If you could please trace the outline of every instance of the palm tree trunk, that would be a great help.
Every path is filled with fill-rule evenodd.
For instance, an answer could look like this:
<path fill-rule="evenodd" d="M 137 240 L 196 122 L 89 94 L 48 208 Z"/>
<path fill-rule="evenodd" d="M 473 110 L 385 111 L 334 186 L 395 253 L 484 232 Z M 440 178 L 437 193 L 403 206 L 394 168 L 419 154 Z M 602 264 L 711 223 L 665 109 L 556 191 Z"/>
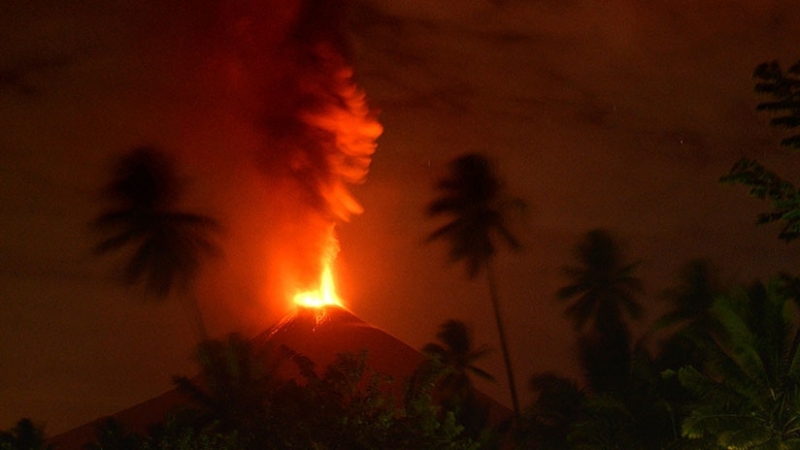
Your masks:
<path fill-rule="evenodd" d="M 499 302 L 499 297 L 493 268 L 490 262 L 486 260 L 485 265 L 489 287 L 490 298 L 492 303 L 504 361 L 506 372 L 512 403 L 514 413 L 516 418 L 520 416 L 520 409 L 514 376 L 508 349 L 504 326 L 501 318 Z"/>
<path fill-rule="evenodd" d="M 189 288 L 182 291 L 180 296 L 182 301 L 181 302 L 192 319 L 191 321 L 193 330 L 198 341 L 201 344 L 210 340 L 210 338 L 205 323 L 202 312 L 200 309 L 197 295 L 194 289 Z"/>

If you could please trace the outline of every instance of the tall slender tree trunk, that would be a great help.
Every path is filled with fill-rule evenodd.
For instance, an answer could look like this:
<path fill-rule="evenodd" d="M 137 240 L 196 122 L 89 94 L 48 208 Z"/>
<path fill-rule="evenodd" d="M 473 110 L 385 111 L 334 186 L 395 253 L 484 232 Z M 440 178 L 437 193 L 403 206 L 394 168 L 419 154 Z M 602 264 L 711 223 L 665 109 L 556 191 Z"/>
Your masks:
<path fill-rule="evenodd" d="M 498 290 L 492 264 L 486 260 L 485 266 L 489 288 L 490 297 L 492 304 L 503 356 L 505 367 L 512 403 L 513 410 L 516 417 L 520 416 L 520 409 L 515 381 L 506 338 L 505 329 L 501 317 Z"/>
<path fill-rule="evenodd" d="M 199 306 L 199 301 L 196 292 L 191 288 L 180 291 L 180 300 L 187 312 L 191 317 L 192 327 L 199 344 L 201 344 L 210 340 L 202 312 Z"/>

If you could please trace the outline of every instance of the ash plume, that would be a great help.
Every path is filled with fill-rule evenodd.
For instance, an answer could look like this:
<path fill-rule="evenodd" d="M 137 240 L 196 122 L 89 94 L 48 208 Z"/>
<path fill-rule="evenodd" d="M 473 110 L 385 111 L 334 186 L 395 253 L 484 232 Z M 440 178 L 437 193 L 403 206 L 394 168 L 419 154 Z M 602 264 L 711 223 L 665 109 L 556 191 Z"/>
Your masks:
<path fill-rule="evenodd" d="M 361 207 L 348 190 L 349 185 L 364 182 L 381 128 L 364 95 L 354 82 L 346 29 L 347 3 L 339 0 L 271 1 L 244 0 L 221 5 L 216 32 L 215 55 L 207 66 L 220 77 L 230 105 L 240 119 L 247 123 L 255 137 L 247 157 L 257 169 L 264 191 L 263 218 L 271 223 L 261 236 L 253 238 L 265 241 L 264 264 L 268 266 L 266 297 L 291 297 L 290 290 L 310 287 L 319 281 L 322 258 L 336 243 L 332 233 L 333 225 L 361 212 Z"/>
<path fill-rule="evenodd" d="M 267 179 L 293 182 L 301 193 L 299 200 L 327 218 L 334 220 L 347 220 L 351 214 L 360 212 L 360 208 L 345 188 L 347 184 L 362 182 L 366 176 L 381 128 L 354 81 L 344 25 L 348 2 L 336 0 L 307 0 L 293 5 L 283 36 L 273 36 L 260 30 L 258 7 L 248 7 L 238 13 L 228 14 L 227 30 L 233 41 L 233 74 L 247 99 L 250 118 L 263 137 L 262 148 L 253 156 Z M 292 2 L 272 2 L 287 5 Z M 255 13 L 256 17 L 241 15 Z"/>

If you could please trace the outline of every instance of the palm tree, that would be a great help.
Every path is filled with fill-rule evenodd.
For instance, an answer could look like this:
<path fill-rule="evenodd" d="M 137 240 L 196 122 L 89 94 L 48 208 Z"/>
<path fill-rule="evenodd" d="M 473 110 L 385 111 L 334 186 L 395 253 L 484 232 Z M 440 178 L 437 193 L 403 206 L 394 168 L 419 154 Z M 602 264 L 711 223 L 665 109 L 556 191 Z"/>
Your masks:
<path fill-rule="evenodd" d="M 678 371 L 680 383 L 696 395 L 697 403 L 682 424 L 682 434 L 693 442 L 699 442 L 702 446 L 708 439 L 723 448 L 774 449 L 791 449 L 800 447 L 800 351 L 798 344 L 800 333 L 797 308 L 786 289 L 785 280 L 777 279 L 765 285 L 758 283 L 749 290 L 738 288 L 717 299 L 711 309 L 715 323 L 712 333 L 714 346 L 703 372 L 689 365 Z"/>
<path fill-rule="evenodd" d="M 198 346 L 196 357 L 201 367 L 201 374 L 199 378 L 191 379 L 185 376 L 175 377 L 173 381 L 178 389 L 186 394 L 200 406 L 208 423 L 218 423 L 225 430 L 254 431 L 259 427 L 259 420 L 264 420 L 269 395 L 277 388 L 278 382 L 275 376 L 279 366 L 286 358 L 269 347 L 259 349 L 250 341 L 237 334 L 230 334 L 226 340 L 213 340 L 205 341 Z"/>
<path fill-rule="evenodd" d="M 506 225 L 506 213 L 509 205 L 515 204 L 520 205 L 522 200 L 507 197 L 503 194 L 500 181 L 493 171 L 488 159 L 481 154 L 470 153 L 457 158 L 450 163 L 448 175 L 438 181 L 437 187 L 441 195 L 427 206 L 427 214 L 432 217 L 445 215 L 451 219 L 428 236 L 428 241 L 442 239 L 450 244 L 449 256 L 452 261 L 465 261 L 468 279 L 474 279 L 479 273 L 484 272 L 489 286 L 489 291 L 504 360 L 512 403 L 515 415 L 519 415 L 520 411 L 514 376 L 509 354 L 505 331 L 501 317 L 498 291 L 492 262 L 496 252 L 495 242 L 499 238 L 513 249 L 517 249 L 521 246 Z"/>
<path fill-rule="evenodd" d="M 439 384 L 441 390 L 448 396 L 456 396 L 462 400 L 466 399 L 472 389 L 470 374 L 489 381 L 496 381 L 492 375 L 476 366 L 475 362 L 487 355 L 490 350 L 486 347 L 474 348 L 471 330 L 463 321 L 449 320 L 441 324 L 436 336 L 441 343 L 429 343 L 424 346 L 422 351 L 429 357 L 439 359 L 448 371 Z"/>
<path fill-rule="evenodd" d="M 716 268 L 710 261 L 703 259 L 696 259 L 688 262 L 681 267 L 679 274 L 679 285 L 664 292 L 664 299 L 672 305 L 672 309 L 656 320 L 651 329 L 654 332 L 677 326 L 678 330 L 661 343 L 659 359 L 664 368 L 675 369 L 688 363 L 700 369 L 706 359 L 704 349 L 710 343 L 707 334 L 711 321 L 710 307 L 717 296 L 724 292 Z"/>
<path fill-rule="evenodd" d="M 710 261 L 703 259 L 695 259 L 688 262 L 681 267 L 679 274 L 679 285 L 664 292 L 664 297 L 672 306 L 672 310 L 661 317 L 655 322 L 654 327 L 660 329 L 679 324 L 691 324 L 695 322 L 705 322 L 708 317 L 707 312 L 716 296 L 722 293 L 722 289 L 718 276 L 716 267 Z"/>
<path fill-rule="evenodd" d="M 456 418 L 465 429 L 465 434 L 476 439 L 485 428 L 488 417 L 488 406 L 482 403 L 476 396 L 470 376 L 475 376 L 482 379 L 494 382 L 496 378 L 474 364 L 485 356 L 491 351 L 488 347 L 474 348 L 471 329 L 462 321 L 449 320 L 441 324 L 436 336 L 440 343 L 429 343 L 423 347 L 423 353 L 443 365 L 444 375 L 437 382 L 436 391 L 444 408 L 455 412 Z"/>
<path fill-rule="evenodd" d="M 143 283 L 146 291 L 159 299 L 167 298 L 173 291 L 178 290 L 183 294 L 189 294 L 200 268 L 202 257 L 216 254 L 217 250 L 209 236 L 210 231 L 218 229 L 218 221 L 207 216 L 175 209 L 182 191 L 172 162 L 162 151 L 148 146 L 135 148 L 120 158 L 111 181 L 104 189 L 104 195 L 112 204 L 91 223 L 95 230 L 103 235 L 103 239 L 93 249 L 99 256 L 128 248 L 132 253 L 124 268 L 124 283 L 129 286 Z M 201 340 L 207 340 L 208 336 L 196 298 L 192 295 L 188 299 Z"/>
<path fill-rule="evenodd" d="M 592 320 L 595 330 L 602 332 L 614 331 L 624 323 L 623 315 L 627 314 L 630 318 L 637 319 L 641 314 L 641 308 L 635 296 L 642 290 L 641 281 L 632 274 L 638 263 L 625 263 L 620 247 L 607 230 L 595 229 L 588 232 L 576 250 L 576 256 L 581 265 L 565 267 L 564 271 L 572 283 L 558 290 L 557 295 L 559 299 L 572 302 L 565 311 L 565 315 L 572 320 L 576 331 L 583 331 L 588 322 Z"/>
<path fill-rule="evenodd" d="M 631 355 L 631 337 L 625 321 L 625 315 L 635 319 L 641 315 L 641 308 L 635 297 L 641 290 L 641 281 L 632 274 L 637 264 L 625 263 L 620 247 L 607 230 L 596 229 L 588 232 L 575 251 L 581 266 L 570 266 L 563 269 L 572 282 L 557 292 L 559 300 L 571 301 L 564 314 L 572 320 L 576 331 L 585 331 L 587 323 L 592 322 L 592 329 L 580 338 L 579 343 L 582 363 L 590 384 L 595 391 L 611 391 L 623 388 L 630 369 Z"/>

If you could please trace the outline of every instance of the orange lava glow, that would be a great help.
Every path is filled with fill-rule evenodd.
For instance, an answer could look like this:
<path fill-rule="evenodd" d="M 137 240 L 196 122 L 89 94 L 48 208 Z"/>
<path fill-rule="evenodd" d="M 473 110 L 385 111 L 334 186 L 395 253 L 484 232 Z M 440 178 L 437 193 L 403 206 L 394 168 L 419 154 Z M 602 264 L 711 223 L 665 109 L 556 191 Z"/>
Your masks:
<path fill-rule="evenodd" d="M 330 305 L 343 306 L 340 299 L 336 293 L 330 264 L 326 264 L 321 275 L 320 285 L 318 289 L 297 293 L 294 297 L 294 303 L 298 306 L 308 308 L 322 308 Z"/>
<path fill-rule="evenodd" d="M 295 305 L 299 307 L 310 308 L 323 308 L 330 305 L 344 307 L 336 292 L 333 274 L 332 266 L 338 252 L 338 242 L 333 234 L 333 230 L 331 227 L 328 249 L 323 256 L 319 287 L 315 289 L 299 292 L 295 294 L 293 300 Z"/>

